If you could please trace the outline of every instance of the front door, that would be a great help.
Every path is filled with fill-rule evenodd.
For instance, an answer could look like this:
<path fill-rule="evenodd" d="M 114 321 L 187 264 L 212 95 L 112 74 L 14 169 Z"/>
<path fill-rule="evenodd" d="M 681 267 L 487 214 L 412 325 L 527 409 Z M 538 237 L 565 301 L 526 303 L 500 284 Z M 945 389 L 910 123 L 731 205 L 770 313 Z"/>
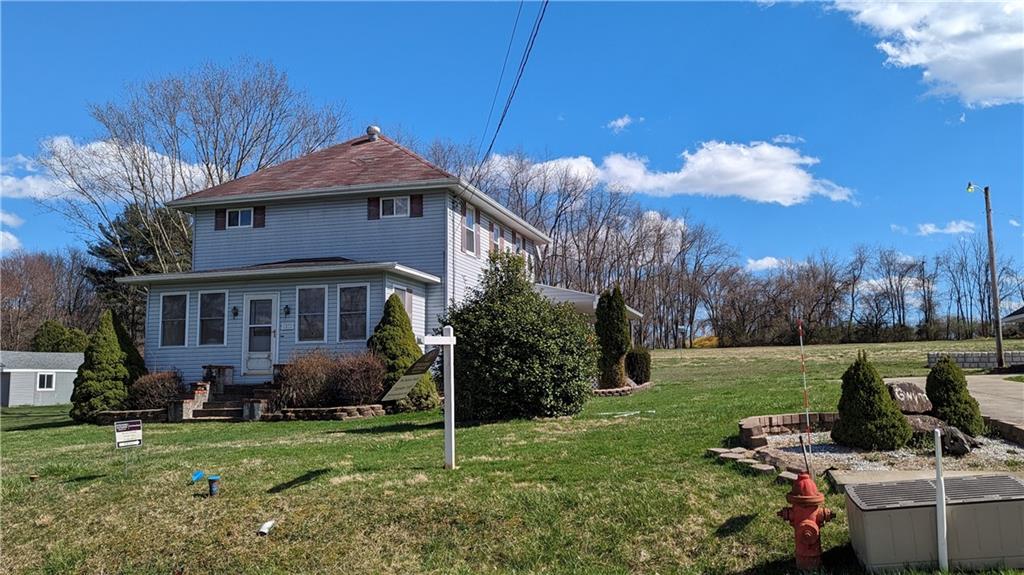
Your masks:
<path fill-rule="evenodd" d="M 277 294 L 246 294 L 244 298 L 243 369 L 243 374 L 264 375 L 272 374 L 274 365 L 277 361 L 277 318 L 278 298 Z"/>

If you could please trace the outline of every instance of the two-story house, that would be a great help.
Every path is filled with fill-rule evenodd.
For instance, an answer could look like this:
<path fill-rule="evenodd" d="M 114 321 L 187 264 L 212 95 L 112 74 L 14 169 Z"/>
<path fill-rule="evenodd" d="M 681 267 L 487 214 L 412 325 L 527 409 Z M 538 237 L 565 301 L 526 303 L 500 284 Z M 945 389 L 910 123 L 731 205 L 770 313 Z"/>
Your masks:
<path fill-rule="evenodd" d="M 363 136 L 172 201 L 167 205 L 193 214 L 192 271 L 119 278 L 122 283 L 149 286 L 144 360 L 150 370 L 178 369 L 187 382 L 200 380 L 204 364 L 233 366 L 235 383 L 260 383 L 270 380 L 274 364 L 285 363 L 295 354 L 321 347 L 342 352 L 364 350 L 366 341 L 381 316 L 385 300 L 393 293 L 400 294 L 418 337 L 431 333 L 447 306 L 478 283 L 490 250 L 513 250 L 534 261 L 549 237 L 479 190 L 384 136 L 373 126 Z"/>

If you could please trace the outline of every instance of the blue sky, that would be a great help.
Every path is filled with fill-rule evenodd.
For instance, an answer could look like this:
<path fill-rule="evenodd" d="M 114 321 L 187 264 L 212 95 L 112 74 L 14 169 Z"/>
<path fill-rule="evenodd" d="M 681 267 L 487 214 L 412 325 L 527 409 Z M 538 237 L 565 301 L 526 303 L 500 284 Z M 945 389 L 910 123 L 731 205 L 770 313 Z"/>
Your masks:
<path fill-rule="evenodd" d="M 880 10 L 831 4 L 695 3 L 614 4 L 552 3 L 495 150 L 523 149 L 538 156 L 569 161 L 635 193 L 645 205 L 710 223 L 736 248 L 742 260 L 801 258 L 823 247 L 845 255 L 855 243 L 893 246 L 910 255 L 934 254 L 965 234 L 984 234 L 983 197 L 963 191 L 968 179 L 992 186 L 999 252 L 1024 262 L 1024 105 L 1024 10 L 1010 6 L 917 5 Z M 2 3 L 2 154 L 4 161 L 2 209 L 6 248 L 51 249 L 81 241 L 36 199 L 25 197 L 35 176 L 17 156 L 34 157 L 43 139 L 65 134 L 85 143 L 99 135 L 86 106 L 120 97 L 126 83 L 191 69 L 206 61 L 229 63 L 245 56 L 271 60 L 316 101 L 345 101 L 352 115 L 351 136 L 370 123 L 414 133 L 419 139 L 480 140 L 518 3 L 271 4 L 267 3 L 72 4 Z M 538 4 L 527 3 L 509 67 L 514 67 Z"/>

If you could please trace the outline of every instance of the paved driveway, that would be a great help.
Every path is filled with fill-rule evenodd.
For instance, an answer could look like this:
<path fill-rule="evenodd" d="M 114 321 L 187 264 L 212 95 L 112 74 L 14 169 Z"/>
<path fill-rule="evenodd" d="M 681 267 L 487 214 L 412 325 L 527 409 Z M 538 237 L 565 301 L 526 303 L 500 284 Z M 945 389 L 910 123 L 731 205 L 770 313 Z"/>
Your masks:
<path fill-rule="evenodd" d="M 1024 383 L 1006 380 L 1000 375 L 968 375 L 967 379 L 969 392 L 978 402 L 983 415 L 1024 427 Z M 925 389 L 926 377 L 897 377 L 895 378 L 886 378 L 886 381 L 910 381 Z"/>

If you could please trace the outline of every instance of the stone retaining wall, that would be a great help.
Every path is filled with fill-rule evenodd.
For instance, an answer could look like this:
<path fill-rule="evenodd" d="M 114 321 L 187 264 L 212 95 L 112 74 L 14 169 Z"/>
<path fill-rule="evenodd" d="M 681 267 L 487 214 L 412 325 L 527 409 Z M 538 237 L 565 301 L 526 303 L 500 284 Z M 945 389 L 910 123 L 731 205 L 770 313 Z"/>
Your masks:
<path fill-rule="evenodd" d="M 262 413 L 261 421 L 308 420 L 343 420 L 375 417 L 385 415 L 385 411 L 382 405 L 378 404 L 371 405 L 347 406 L 320 408 L 286 408 L 276 413 Z"/>
<path fill-rule="evenodd" d="M 618 396 L 626 396 L 638 392 L 648 390 L 653 386 L 653 382 L 649 382 L 639 385 L 608 389 L 593 389 L 592 391 L 593 395 L 601 397 Z"/>
<path fill-rule="evenodd" d="M 115 421 L 132 420 L 136 419 L 151 423 L 162 423 L 167 421 L 167 409 L 146 409 L 144 410 L 99 411 L 96 415 L 94 423 L 101 425 L 112 425 Z"/>
<path fill-rule="evenodd" d="M 927 357 L 928 368 L 935 367 L 934 366 L 942 356 L 950 356 L 961 368 L 968 369 L 989 369 L 997 367 L 997 354 L 994 352 L 928 352 Z M 1024 351 L 1004 351 L 1004 361 L 1007 366 L 1014 365 L 1024 365 Z"/>
<path fill-rule="evenodd" d="M 742 446 L 748 449 L 754 449 L 768 445 L 767 435 L 802 432 L 805 428 L 809 416 L 811 431 L 830 431 L 838 419 L 838 414 L 834 412 L 812 412 L 808 415 L 804 413 L 798 413 L 752 416 L 739 421 L 740 442 Z"/>

